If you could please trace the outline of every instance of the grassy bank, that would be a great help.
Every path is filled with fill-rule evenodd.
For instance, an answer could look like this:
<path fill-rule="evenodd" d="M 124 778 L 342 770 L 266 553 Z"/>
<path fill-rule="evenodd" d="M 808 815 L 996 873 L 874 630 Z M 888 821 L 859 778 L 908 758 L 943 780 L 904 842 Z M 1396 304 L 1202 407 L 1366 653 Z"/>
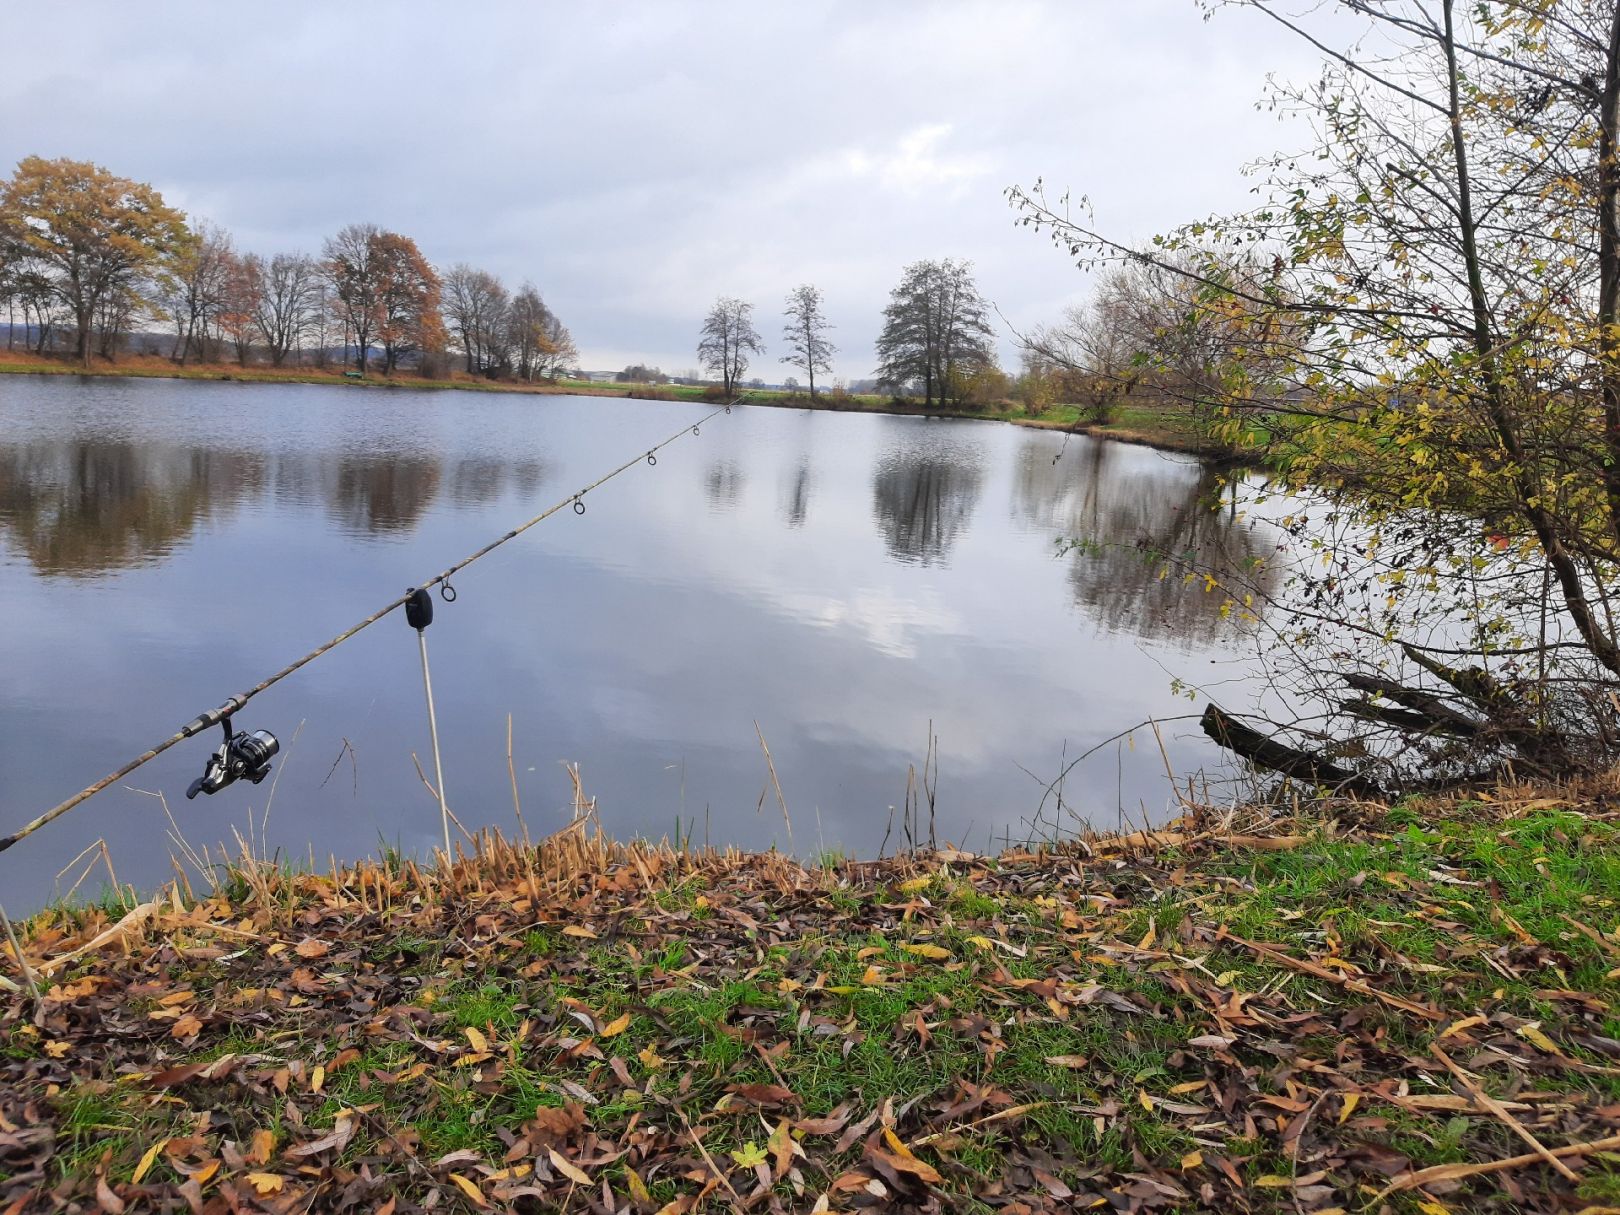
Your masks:
<path fill-rule="evenodd" d="M 279 368 L 216 363 L 181 366 L 158 356 L 125 356 L 115 361 L 96 358 L 88 369 L 68 360 L 42 358 L 26 353 L 0 350 L 0 374 L 77 375 L 198 380 L 249 383 L 311 384 L 368 388 L 438 389 L 543 395 L 564 394 L 698 402 L 710 401 L 712 390 L 692 385 L 605 384 L 570 380 L 536 383 L 493 381 L 456 372 L 443 379 L 427 379 L 407 372 L 386 377 L 374 371 L 363 378 L 347 377 L 343 368 Z M 813 402 L 806 394 L 761 390 L 749 392 L 748 404 L 791 408 L 1001 421 L 1038 428 L 1070 431 L 1200 455 L 1229 458 L 1242 453 L 1213 447 L 1187 424 L 1180 410 L 1151 404 L 1133 404 L 1121 409 L 1105 424 L 1085 422 L 1077 405 L 1056 405 L 1034 416 L 1019 407 L 980 410 L 933 408 L 898 403 L 888 396 L 867 394 L 818 395 Z"/>
<path fill-rule="evenodd" d="M 45 912 L 23 927 L 26 955 L 46 992 L 39 1005 L 12 991 L 0 1012 L 0 1209 L 386 1210 L 993 1210 L 1443 1211 L 1613 1209 L 1620 1201 L 1620 1026 L 1613 1007 L 1620 964 L 1620 842 L 1606 790 L 1559 791 L 1440 805 L 1318 807 L 1296 818 L 1246 823 L 1195 814 L 1157 836 L 1099 839 L 1057 854 L 957 855 L 808 869 L 777 856 L 700 855 L 607 843 L 580 826 L 534 850 L 487 839 L 475 855 L 430 871 L 396 860 L 308 875 L 248 862 L 195 900 L 172 891 L 122 918 L 117 908 Z"/>

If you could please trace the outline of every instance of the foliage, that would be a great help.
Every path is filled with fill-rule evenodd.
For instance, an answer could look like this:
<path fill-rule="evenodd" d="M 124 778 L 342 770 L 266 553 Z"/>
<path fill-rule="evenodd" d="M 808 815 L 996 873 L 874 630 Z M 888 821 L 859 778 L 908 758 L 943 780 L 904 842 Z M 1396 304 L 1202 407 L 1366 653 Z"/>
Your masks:
<path fill-rule="evenodd" d="M 0 241 L 13 249 L 5 260 L 32 269 L 69 311 L 76 327 L 76 357 L 88 365 L 95 322 L 103 305 L 122 295 L 138 293 L 161 258 L 181 244 L 186 234 L 183 214 L 169 207 L 153 187 L 117 176 L 95 164 L 66 159 L 50 160 L 34 156 L 24 158 L 0 189 Z"/>
<path fill-rule="evenodd" d="M 993 364 L 987 302 L 979 294 L 970 263 L 949 258 L 937 261 L 923 260 L 907 266 L 884 311 L 884 323 L 877 345 L 879 383 L 901 394 L 921 387 L 924 404 L 961 403 L 957 393 L 979 369 Z"/>
<path fill-rule="evenodd" d="M 1264 433 L 1298 498 L 1284 520 L 1314 550 L 1283 605 L 1295 622 L 1272 649 L 1283 686 L 1303 696 L 1322 744 L 1384 766 L 1390 779 L 1469 775 L 1507 760 L 1541 772 L 1606 763 L 1620 740 L 1609 695 L 1620 674 L 1620 641 L 1612 604 L 1620 545 L 1620 177 L 1614 152 L 1620 115 L 1620 23 L 1612 0 L 1503 0 L 1460 8 L 1451 0 L 1400 7 L 1339 3 L 1375 28 L 1378 50 L 1334 49 L 1331 28 L 1286 15 L 1268 0 L 1235 5 L 1284 24 L 1329 54 L 1321 81 L 1305 88 L 1278 86 L 1274 104 L 1309 115 L 1321 139 L 1306 153 L 1267 161 L 1253 211 L 1191 223 L 1142 250 L 1125 247 L 1039 188 L 1009 192 L 1025 223 L 1046 230 L 1064 251 L 1086 262 L 1119 259 L 1175 289 L 1192 327 L 1155 329 L 1185 339 L 1180 357 L 1215 374 L 1194 376 L 1213 434 L 1234 444 Z M 1343 676 L 1363 695 L 1344 699 Z"/>

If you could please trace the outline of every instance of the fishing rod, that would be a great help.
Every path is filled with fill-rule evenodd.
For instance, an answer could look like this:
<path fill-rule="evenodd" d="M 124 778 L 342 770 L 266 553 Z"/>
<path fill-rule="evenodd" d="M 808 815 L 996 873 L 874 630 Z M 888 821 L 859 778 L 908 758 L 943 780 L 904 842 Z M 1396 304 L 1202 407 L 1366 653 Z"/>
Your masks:
<path fill-rule="evenodd" d="M 450 577 L 568 506 L 584 515 L 584 497 L 642 461 L 656 465 L 656 453 L 689 434 L 697 437 L 701 425 L 721 414 L 727 414 L 751 394 L 745 393 L 645 450 L 398 597 L 257 684 L 192 719 L 167 738 L 1 839 L 1 853 L 181 742 L 220 724 L 225 736 L 217 752 L 209 758 L 204 774 L 188 789 L 188 798 L 200 792 L 211 794 L 240 778 L 257 784 L 269 772 L 269 762 L 280 746 L 269 732 L 233 733 L 230 718 L 255 697 L 401 607 L 417 603 L 430 587 L 442 584 L 447 602 L 454 598 Z"/>

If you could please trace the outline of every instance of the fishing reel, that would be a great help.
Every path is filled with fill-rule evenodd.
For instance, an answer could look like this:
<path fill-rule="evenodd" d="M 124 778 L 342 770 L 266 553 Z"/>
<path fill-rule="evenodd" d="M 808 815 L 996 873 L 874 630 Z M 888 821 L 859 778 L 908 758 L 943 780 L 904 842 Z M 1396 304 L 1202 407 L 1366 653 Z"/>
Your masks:
<path fill-rule="evenodd" d="M 279 742 L 274 735 L 265 730 L 233 733 L 230 717 L 220 719 L 225 738 L 219 748 L 206 762 L 204 774 L 191 783 L 185 796 L 192 800 L 200 793 L 212 795 L 240 779 L 245 779 L 254 784 L 261 783 L 269 773 L 271 760 L 279 751 Z"/>

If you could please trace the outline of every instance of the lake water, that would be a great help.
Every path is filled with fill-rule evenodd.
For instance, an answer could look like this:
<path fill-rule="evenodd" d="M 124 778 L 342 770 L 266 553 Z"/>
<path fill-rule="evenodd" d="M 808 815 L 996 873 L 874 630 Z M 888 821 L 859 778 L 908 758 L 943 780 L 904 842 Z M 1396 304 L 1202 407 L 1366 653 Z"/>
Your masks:
<path fill-rule="evenodd" d="M 1061 763 L 1136 721 L 1196 712 L 1171 681 L 1242 680 L 1247 642 L 1209 596 L 1132 551 L 1141 544 L 1228 564 L 1276 549 L 1274 531 L 1209 505 L 1218 479 L 1186 457 L 996 424 L 739 406 L 593 493 L 584 516 L 565 510 L 463 572 L 428 633 L 449 803 L 468 826 L 515 826 L 506 757 L 508 713 L 524 812 L 533 833 L 567 822 L 572 761 L 614 835 L 671 835 L 679 818 L 701 842 L 788 847 L 755 727 L 768 742 L 800 854 L 835 848 L 865 856 L 899 843 L 909 765 L 923 766 L 931 723 L 939 741 L 935 832 L 969 849 L 1024 837 Z M 595 398 L 0 376 L 0 830 L 10 830 L 492 538 L 708 412 L 702 406 Z M 282 738 L 277 786 L 240 783 L 212 798 L 184 799 L 219 732 L 187 741 L 0 857 L 0 898 L 16 911 L 50 895 L 58 869 L 89 842 L 105 838 L 121 880 L 148 887 L 168 876 L 173 847 L 157 790 L 194 847 L 262 828 L 269 847 L 324 863 L 393 846 L 424 854 L 440 838 L 439 811 L 411 761 L 432 769 L 416 636 L 397 612 L 254 700 L 235 722 Z M 1146 731 L 1083 762 L 1064 785 L 1064 826 L 1162 816 L 1171 796 L 1158 746 Z M 1190 720 L 1163 727 L 1171 766 L 1182 776 L 1219 760 Z M 1113 547 L 1058 557 L 1055 541 L 1077 534 Z"/>

